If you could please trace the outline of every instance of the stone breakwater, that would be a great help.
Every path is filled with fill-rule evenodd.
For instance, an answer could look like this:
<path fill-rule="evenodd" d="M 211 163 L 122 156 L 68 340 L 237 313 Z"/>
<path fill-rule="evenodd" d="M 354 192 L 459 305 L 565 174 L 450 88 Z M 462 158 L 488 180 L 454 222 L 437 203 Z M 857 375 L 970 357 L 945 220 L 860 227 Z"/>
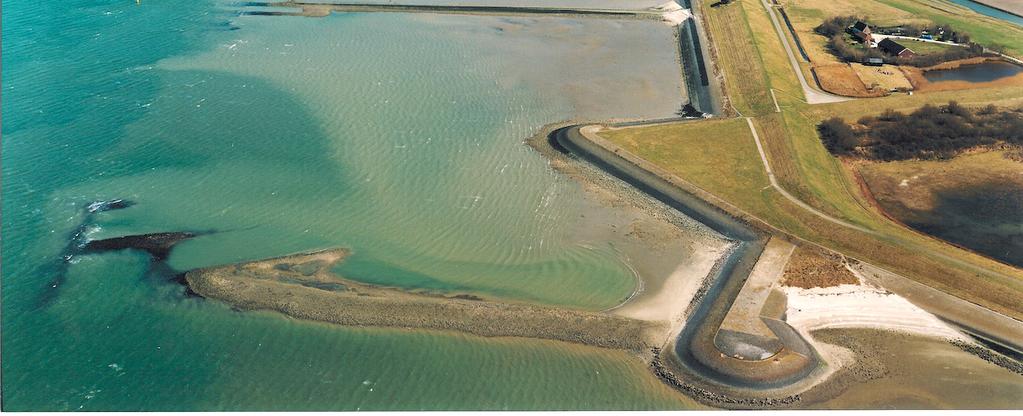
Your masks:
<path fill-rule="evenodd" d="M 520 337 L 555 340 L 629 351 L 645 357 L 658 333 L 663 333 L 666 323 L 642 321 L 605 313 L 484 299 L 471 294 L 445 295 L 369 285 L 337 277 L 329 269 L 348 255 L 344 249 L 330 249 L 238 264 L 192 270 L 185 274 L 184 280 L 191 291 L 202 297 L 219 300 L 241 310 L 266 310 L 279 312 L 292 317 L 349 326 L 365 326 L 455 331 L 487 337 Z"/>
<path fill-rule="evenodd" d="M 744 398 L 734 397 L 714 392 L 684 381 L 672 372 L 662 361 L 660 355 L 662 351 L 658 348 L 652 348 L 653 357 L 650 364 L 651 369 L 658 378 L 663 382 L 682 392 L 703 402 L 723 406 L 745 408 L 761 408 L 786 407 L 801 401 L 801 396 L 797 394 L 785 396 L 780 398 L 760 397 Z"/>
<path fill-rule="evenodd" d="M 972 354 L 988 362 L 1023 376 L 1023 363 L 995 352 L 991 349 L 958 339 L 953 339 L 948 341 L 953 345 L 968 353 Z"/>
<path fill-rule="evenodd" d="M 765 359 L 749 360 L 725 355 L 714 342 L 727 313 L 764 250 L 769 237 L 747 221 L 732 215 L 707 200 L 698 189 L 634 156 L 577 126 L 558 128 L 551 133 L 548 141 L 554 149 L 577 156 L 708 227 L 723 236 L 737 243 L 727 258 L 712 270 L 712 282 L 685 324 L 673 345 L 680 371 L 712 388 L 734 388 L 738 391 L 780 389 L 812 381 L 811 374 L 820 367 L 820 360 L 813 348 L 796 331 L 781 320 L 765 321 L 776 344 L 782 347 Z M 751 337 L 731 337 L 726 341 L 750 342 Z"/>

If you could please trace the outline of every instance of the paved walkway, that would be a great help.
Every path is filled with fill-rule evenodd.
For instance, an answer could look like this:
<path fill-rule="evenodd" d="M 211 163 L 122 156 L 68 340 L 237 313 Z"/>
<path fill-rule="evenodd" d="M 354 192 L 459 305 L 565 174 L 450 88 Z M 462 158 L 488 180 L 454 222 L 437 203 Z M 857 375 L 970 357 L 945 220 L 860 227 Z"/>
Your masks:
<path fill-rule="evenodd" d="M 737 358 L 748 360 L 760 360 L 765 359 L 778 352 L 784 345 L 774 332 L 763 320 L 765 310 L 770 294 L 779 281 L 795 248 L 794 244 L 779 238 L 773 237 L 769 241 L 725 317 L 715 338 L 715 344 L 724 354 Z M 781 308 L 784 310 L 784 301 Z"/>

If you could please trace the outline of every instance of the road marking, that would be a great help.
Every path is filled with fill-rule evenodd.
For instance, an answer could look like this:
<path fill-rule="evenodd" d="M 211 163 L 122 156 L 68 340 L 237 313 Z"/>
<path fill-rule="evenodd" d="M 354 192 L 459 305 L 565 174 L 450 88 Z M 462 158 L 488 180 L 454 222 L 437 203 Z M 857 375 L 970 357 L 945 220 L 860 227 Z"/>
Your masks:
<path fill-rule="evenodd" d="M 771 87 L 770 91 L 772 98 L 773 101 L 776 108 L 776 112 L 781 112 L 775 94 L 773 87 L 772 89 Z"/>

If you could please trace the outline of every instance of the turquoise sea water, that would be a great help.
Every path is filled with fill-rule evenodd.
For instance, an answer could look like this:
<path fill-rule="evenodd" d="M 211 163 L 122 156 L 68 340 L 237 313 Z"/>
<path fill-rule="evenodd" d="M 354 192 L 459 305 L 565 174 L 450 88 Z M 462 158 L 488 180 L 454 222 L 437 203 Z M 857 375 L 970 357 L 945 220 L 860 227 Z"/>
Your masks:
<path fill-rule="evenodd" d="M 577 184 L 551 170 L 544 159 L 520 142 L 546 123 L 572 117 L 669 115 L 681 101 L 670 29 L 646 22 L 546 20 L 412 15 L 336 15 L 318 19 L 239 16 L 233 5 L 211 1 L 72 1 L 55 4 L 3 3 L 2 294 L 4 410 L 81 410 L 678 408 L 690 404 L 652 378 L 640 362 L 624 354 L 552 342 L 483 339 L 452 334 L 342 328 L 291 320 L 269 313 L 239 313 L 217 303 L 188 297 L 169 278 L 181 270 L 335 246 L 351 247 L 355 254 L 336 271 L 364 281 L 598 309 L 618 304 L 636 285 L 630 266 L 612 240 L 581 240 L 573 230 L 600 225 L 577 214 L 589 206 Z M 138 205 L 96 215 L 88 225 L 91 238 L 180 230 L 212 232 L 178 246 L 165 267 L 151 268 L 145 255 L 129 251 L 75 257 L 59 287 L 52 287 L 68 237 L 84 219 L 83 205 L 112 198 L 128 198 Z M 608 105 L 587 106 L 587 85 L 622 78 L 622 88 L 604 84 Z M 551 75 L 566 58 L 599 63 Z M 642 44 L 623 57 L 605 55 L 619 43 Z"/>

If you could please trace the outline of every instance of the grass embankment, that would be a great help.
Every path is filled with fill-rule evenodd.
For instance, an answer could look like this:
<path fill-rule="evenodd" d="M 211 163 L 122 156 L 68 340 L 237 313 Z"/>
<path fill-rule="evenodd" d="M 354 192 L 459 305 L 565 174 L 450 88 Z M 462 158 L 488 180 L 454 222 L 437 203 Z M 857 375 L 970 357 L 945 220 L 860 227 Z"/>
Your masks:
<path fill-rule="evenodd" d="M 854 119 L 862 115 L 879 113 L 886 108 L 911 109 L 927 103 L 942 103 L 954 98 L 964 104 L 995 102 L 1006 106 L 1023 101 L 1023 87 L 895 96 L 817 106 L 807 105 L 770 20 L 760 2 L 739 2 L 716 8 L 706 7 L 714 1 L 703 0 L 703 8 L 732 104 L 740 113 L 753 119 L 780 184 L 801 200 L 830 215 L 873 230 L 874 235 L 838 226 L 792 203 L 768 185 L 765 175 L 752 172 L 747 167 L 763 168 L 749 132 L 740 132 L 744 120 L 684 123 L 653 127 L 615 130 L 604 134 L 608 139 L 682 177 L 788 233 L 900 273 L 921 282 L 1017 318 L 1023 318 L 1023 272 L 915 232 L 887 219 L 871 205 L 856 183 L 853 172 L 826 151 L 817 136 L 815 127 L 821 120 L 837 115 Z M 776 113 L 769 91 L 775 89 L 781 113 Z"/>

